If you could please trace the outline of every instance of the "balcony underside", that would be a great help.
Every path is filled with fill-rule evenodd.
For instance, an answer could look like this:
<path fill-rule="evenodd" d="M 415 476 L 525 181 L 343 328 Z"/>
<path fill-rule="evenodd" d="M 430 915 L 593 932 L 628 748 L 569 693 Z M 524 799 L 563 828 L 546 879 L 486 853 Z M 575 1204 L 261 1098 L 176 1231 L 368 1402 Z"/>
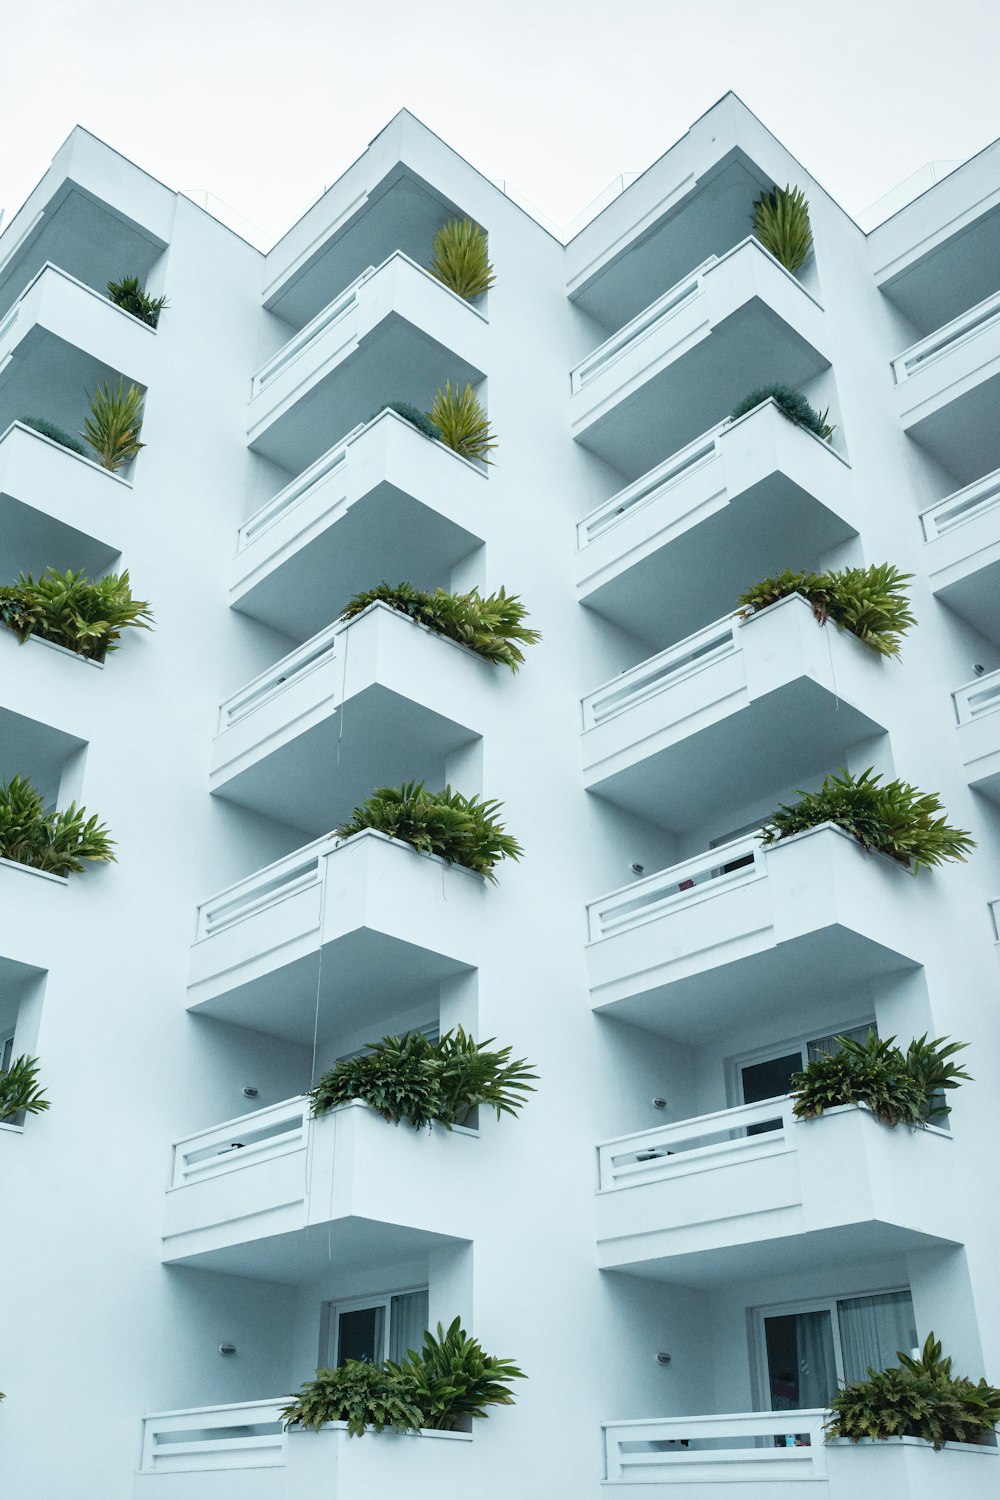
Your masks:
<path fill-rule="evenodd" d="M 934 596 L 996 646 L 1000 646 L 1000 540 L 991 547 L 965 560 L 966 572 L 959 568 L 950 570 L 946 580 L 939 582 L 932 577 Z"/>
<path fill-rule="evenodd" d="M 8 707 L 0 706 L 0 783 L 5 783 L 12 777 L 19 774 L 28 778 L 50 805 L 58 797 L 63 773 L 69 761 L 86 749 L 85 741 L 49 723 L 21 714 Z M 0 644 L 5 652 L 34 649 L 30 646 L 20 647 L 11 635 Z"/>
<path fill-rule="evenodd" d="M 484 374 L 455 352 L 394 312 L 387 315 L 345 357 L 310 382 L 307 375 L 294 398 L 269 419 L 262 412 L 257 417 L 251 404 L 249 447 L 296 475 L 326 452 L 336 438 L 369 418 L 391 400 L 406 401 L 425 411 L 430 408 L 436 390 L 450 380 L 453 387 L 480 383 Z M 266 389 L 255 401 L 267 403 L 268 393 Z M 311 359 L 308 349 L 298 358 Z"/>
<path fill-rule="evenodd" d="M 588 790 L 622 809 L 679 832 L 712 824 L 724 827 L 727 813 L 772 790 L 802 784 L 842 762 L 849 747 L 885 732 L 874 719 L 805 675 L 731 712 L 725 702 L 717 706 L 722 717 L 704 728 L 667 742 L 686 728 L 683 723 L 593 767 L 584 777 Z M 666 742 L 655 749 L 657 738 Z"/>
<path fill-rule="evenodd" d="M 639 477 L 728 416 L 738 402 L 755 389 L 769 383 L 783 383 L 798 389 L 827 369 L 828 359 L 762 300 L 755 296 L 711 329 L 706 320 L 698 341 L 593 421 L 573 427 L 575 440 L 617 469 L 628 481 Z"/>
<path fill-rule="evenodd" d="M 956 488 L 970 483 L 1000 466 L 1000 424 L 996 419 L 1000 398 L 1000 359 L 1000 354 L 972 375 L 927 398 L 905 413 L 902 419 L 907 435 L 923 448 L 956 479 Z M 926 373 L 913 376 L 901 389 L 929 378 L 936 367 L 931 365 Z"/>
<path fill-rule="evenodd" d="M 78 434 L 88 410 L 87 397 L 104 381 L 115 387 L 121 372 L 47 330 L 36 325 L 18 344 L 10 361 L 0 373 L 0 432 L 20 417 L 41 415 L 74 435 Z"/>

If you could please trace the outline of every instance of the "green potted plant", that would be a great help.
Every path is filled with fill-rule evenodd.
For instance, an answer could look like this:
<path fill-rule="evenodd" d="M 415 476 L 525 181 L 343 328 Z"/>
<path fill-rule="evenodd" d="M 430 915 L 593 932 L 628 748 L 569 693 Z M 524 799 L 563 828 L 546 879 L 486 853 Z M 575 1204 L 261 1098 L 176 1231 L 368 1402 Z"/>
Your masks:
<path fill-rule="evenodd" d="M 764 579 L 739 597 L 739 611 L 748 616 L 765 609 L 783 598 L 798 594 L 808 601 L 819 625 L 832 620 L 839 630 L 847 630 L 873 651 L 887 657 L 898 657 L 903 635 L 916 621 L 909 606 L 909 597 L 905 586 L 914 575 L 901 573 L 892 563 L 866 567 L 853 567 L 821 573 L 785 571 L 774 577 Z"/>
<path fill-rule="evenodd" d="M 154 329 L 158 326 L 160 314 L 169 304 L 164 296 L 154 298 L 148 296 L 142 291 L 138 276 L 124 276 L 120 280 L 107 282 L 107 291 L 109 298 L 114 304 Z"/>
<path fill-rule="evenodd" d="M 492 461 L 487 454 L 498 446 L 482 406 L 471 384 L 467 383 L 463 390 L 453 389 L 449 379 L 443 389 L 437 390 L 428 418 L 440 432 L 442 442 L 463 457 L 489 465 Z"/>
<path fill-rule="evenodd" d="M 0 588 L 0 623 L 15 633 L 22 645 L 33 636 L 52 642 L 89 660 L 102 662 L 108 654 L 116 651 L 123 631 L 130 628 L 151 629 L 152 614 L 148 602 L 132 598 L 128 573 L 110 574 L 96 581 L 87 579 L 83 572 L 66 571 L 65 575 L 50 567 L 36 580 L 22 573 L 17 584 Z"/>
<path fill-rule="evenodd" d="M 66 432 L 54 423 L 45 418 L 29 416 L 23 416 L 16 419 L 21 423 L 62 446 L 84 457 L 89 457 L 87 448 L 80 439 Z"/>
<path fill-rule="evenodd" d="M 504 589 L 483 598 L 476 589 L 464 594 L 450 593 L 438 587 L 433 593 L 417 590 L 405 580 L 394 587 L 384 583 L 355 595 L 346 605 L 340 616 L 343 620 L 353 619 L 374 603 L 381 602 L 436 632 L 446 636 L 492 662 L 505 665 L 515 672 L 525 659 L 519 644 L 532 645 L 541 639 L 539 632 L 523 625 L 527 612 L 517 596 L 507 595 Z"/>
<path fill-rule="evenodd" d="M 837 1051 L 821 1053 L 810 1060 L 806 1068 L 792 1076 L 793 1113 L 802 1119 L 820 1118 L 827 1109 L 860 1104 L 890 1128 L 902 1123 L 916 1128 L 946 1118 L 951 1108 L 944 1101 L 943 1092 L 970 1080 L 970 1075 L 952 1062 L 953 1056 L 967 1045 L 941 1037 L 929 1042 L 926 1034 L 911 1042 L 905 1054 L 895 1043 L 895 1036 L 883 1040 L 872 1030 L 863 1042 L 850 1037 L 837 1037 Z"/>
<path fill-rule="evenodd" d="M 336 830 L 336 836 L 345 839 L 367 829 L 373 829 L 410 844 L 418 851 L 439 856 L 449 863 L 456 863 L 495 882 L 494 868 L 502 859 L 520 860 L 523 851 L 517 841 L 505 831 L 497 816 L 502 803 L 473 797 L 468 798 L 446 786 L 441 792 L 427 792 L 423 782 L 411 782 L 400 786 L 379 788 L 353 810 L 350 819 Z"/>
<path fill-rule="evenodd" d="M 49 1109 L 50 1101 L 45 1098 L 43 1089 L 37 1083 L 39 1064 L 36 1058 L 23 1055 L 10 1061 L 6 1067 L 0 1066 L 0 1122 L 6 1121 L 20 1114 L 38 1114 Z"/>
<path fill-rule="evenodd" d="M 489 260 L 487 236 L 480 226 L 467 218 L 451 220 L 439 228 L 434 237 L 430 273 L 465 300 L 473 302 L 482 297 L 495 283 L 496 278 Z"/>
<path fill-rule="evenodd" d="M 751 218 L 754 236 L 791 274 L 799 269 L 811 253 L 813 242 L 807 201 L 801 190 L 788 185 L 783 189 L 775 186 L 761 194 L 754 203 Z"/>
<path fill-rule="evenodd" d="M 18 775 L 5 784 L 0 784 L 0 858 L 60 876 L 81 873 L 87 863 L 114 861 L 113 844 L 106 828 L 74 803 L 64 810 L 45 811 L 44 799 L 26 779 Z"/>
<path fill-rule="evenodd" d="M 974 1383 L 966 1377 L 953 1377 L 951 1357 L 942 1357 L 942 1344 L 929 1333 L 918 1359 L 898 1351 L 899 1364 L 878 1372 L 869 1368 L 867 1379 L 843 1385 L 831 1401 L 831 1418 L 825 1428 L 827 1441 L 840 1438 L 855 1444 L 865 1439 L 882 1440 L 894 1437 L 916 1437 L 930 1444 L 937 1452 L 947 1443 L 981 1443 L 990 1440 L 1000 1419 L 1000 1391 L 982 1379 Z"/>
<path fill-rule="evenodd" d="M 125 391 L 122 378 L 113 392 L 105 381 L 90 398 L 90 415 L 85 419 L 83 435 L 89 443 L 102 467 L 114 472 L 130 463 L 145 445 L 139 439 L 143 416 L 143 393 L 133 384 Z"/>
<path fill-rule="evenodd" d="M 428 415 L 412 404 L 401 400 L 393 400 L 385 403 L 367 419 L 367 423 L 373 421 L 385 410 L 394 412 L 420 431 L 426 437 L 435 441 L 442 441 L 441 431 L 430 419 Z"/>
<path fill-rule="evenodd" d="M 781 413 L 790 421 L 809 430 L 826 442 L 830 443 L 836 428 L 828 423 L 829 408 L 820 414 L 801 393 L 784 384 L 770 384 L 755 389 L 740 401 L 730 414 L 728 421 L 734 422 L 769 400 L 774 401 Z"/>

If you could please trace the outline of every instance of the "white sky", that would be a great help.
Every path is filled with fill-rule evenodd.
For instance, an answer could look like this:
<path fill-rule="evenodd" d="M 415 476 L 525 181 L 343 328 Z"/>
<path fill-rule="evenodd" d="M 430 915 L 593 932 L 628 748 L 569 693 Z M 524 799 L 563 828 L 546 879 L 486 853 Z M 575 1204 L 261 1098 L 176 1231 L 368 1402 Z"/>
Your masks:
<path fill-rule="evenodd" d="M 351 0 L 0 0 L 3 76 L 0 98 L 0 204 L 11 217 L 74 124 L 81 123 L 174 189 L 211 191 L 273 237 L 284 231 L 360 152 L 403 104 L 490 177 L 507 181 L 559 225 L 569 223 L 618 173 L 643 170 L 728 88 L 733 88 L 849 212 L 858 213 L 930 159 L 967 158 L 1000 135 L 1000 3 L 996 0 L 541 0 Z"/>

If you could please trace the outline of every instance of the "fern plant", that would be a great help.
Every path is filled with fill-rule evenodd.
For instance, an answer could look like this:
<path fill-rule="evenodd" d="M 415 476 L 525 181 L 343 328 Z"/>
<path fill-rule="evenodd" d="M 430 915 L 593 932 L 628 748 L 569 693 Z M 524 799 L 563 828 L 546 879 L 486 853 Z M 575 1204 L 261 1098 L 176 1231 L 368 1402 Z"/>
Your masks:
<path fill-rule="evenodd" d="M 27 416 L 23 416 L 17 420 L 60 445 L 84 457 L 88 457 L 88 450 L 79 438 L 66 432 L 55 424 L 44 418 Z"/>
<path fill-rule="evenodd" d="M 133 384 L 126 391 L 120 377 L 117 388 L 112 392 L 107 383 L 101 384 L 90 398 L 90 415 L 85 419 L 83 435 L 94 451 L 100 464 L 107 469 L 114 472 L 131 462 L 145 445 L 139 439 L 143 414 L 143 393 Z"/>
<path fill-rule="evenodd" d="M 439 428 L 434 424 L 426 414 L 410 403 L 403 401 L 388 401 L 368 418 L 366 422 L 371 422 L 385 410 L 393 411 L 419 430 L 422 434 L 432 440 L 441 440 L 442 435 Z"/>
<path fill-rule="evenodd" d="M 471 302 L 485 294 L 495 283 L 496 279 L 488 255 L 488 243 L 486 233 L 468 218 L 451 220 L 437 230 L 433 243 L 432 259 L 429 269 L 434 276 L 464 299 Z"/>
<path fill-rule="evenodd" d="M 825 441 L 830 442 L 836 429 L 827 422 L 828 411 L 818 413 L 801 393 L 786 385 L 772 384 L 757 388 L 740 401 L 730 414 L 728 421 L 735 421 L 768 400 L 773 400 L 786 418 L 796 424 L 806 428 Z"/>
<path fill-rule="evenodd" d="M 839 774 L 827 774 L 818 792 L 797 792 L 801 800 L 793 805 L 782 805 L 763 829 L 762 841 L 766 846 L 826 822 L 834 823 L 853 836 L 867 850 L 881 852 L 918 872 L 951 860 L 964 862 L 965 855 L 976 846 L 969 832 L 951 827 L 944 817 L 935 816 L 943 810 L 936 794 L 923 793 L 899 779 L 884 784 L 871 767 L 857 776 L 842 768 Z"/>
<path fill-rule="evenodd" d="M 432 1042 L 421 1031 L 383 1037 L 360 1056 L 340 1060 L 322 1076 L 310 1094 L 313 1115 L 321 1115 L 353 1099 L 361 1099 L 396 1125 L 406 1118 L 417 1130 L 437 1121 L 450 1130 L 454 1124 L 464 1124 L 481 1104 L 494 1108 L 499 1119 L 502 1113 L 517 1115 L 536 1078 L 525 1059 L 511 1060 L 511 1047 L 487 1051 L 493 1039 L 478 1044 L 460 1026 Z"/>
<path fill-rule="evenodd" d="M 107 283 L 108 296 L 114 304 L 154 329 L 157 327 L 161 311 L 169 305 L 165 296 L 153 298 L 146 295 L 141 289 L 138 276 L 124 277 L 117 282 L 111 281 Z"/>
<path fill-rule="evenodd" d="M 849 631 L 871 649 L 884 656 L 898 658 L 903 634 L 917 622 L 910 609 L 906 585 L 914 575 L 901 573 L 893 564 L 853 567 L 821 573 L 785 571 L 772 578 L 766 578 L 739 597 L 740 610 L 753 614 L 790 595 L 801 594 L 811 604 L 815 618 L 822 626 L 832 619 L 838 629 Z"/>
<path fill-rule="evenodd" d="M 287 1426 L 300 1426 L 317 1431 L 327 1422 L 346 1421 L 350 1436 L 362 1436 L 370 1426 L 378 1433 L 388 1428 L 396 1432 L 416 1431 L 423 1425 L 423 1411 L 417 1403 L 418 1383 L 414 1377 L 384 1363 L 348 1360 L 339 1369 L 317 1368 L 315 1379 L 304 1384 L 279 1415 Z"/>
<path fill-rule="evenodd" d="M 350 620 L 374 603 L 381 602 L 472 650 L 489 661 L 507 666 L 515 673 L 525 658 L 519 646 L 535 644 L 541 639 L 540 633 L 522 624 L 528 613 L 517 596 L 507 595 L 504 589 L 483 598 L 476 589 L 464 594 L 452 594 L 438 587 L 432 595 L 417 589 L 405 581 L 395 586 L 382 583 L 375 588 L 355 595 L 344 608 L 340 619 Z"/>
<path fill-rule="evenodd" d="M 898 1351 L 899 1364 L 882 1371 L 868 1370 L 867 1379 L 844 1385 L 831 1400 L 831 1418 L 825 1429 L 827 1441 L 841 1437 L 853 1442 L 906 1436 L 920 1438 L 939 1450 L 948 1442 L 975 1443 L 990 1438 L 1000 1420 L 1000 1391 L 980 1379 L 977 1383 L 952 1374 L 952 1358 L 942 1356 L 942 1345 L 930 1332 L 917 1359 Z"/>
<path fill-rule="evenodd" d="M 526 1377 L 511 1360 L 486 1354 L 477 1340 L 467 1334 L 456 1316 L 446 1332 L 437 1323 L 437 1333 L 426 1332 L 420 1352 L 410 1350 L 402 1364 L 387 1363 L 387 1368 L 400 1379 L 413 1380 L 414 1401 L 422 1411 L 422 1427 L 439 1430 L 453 1430 L 468 1418 L 488 1418 L 487 1406 L 514 1404 L 514 1395 L 506 1381 Z"/>
<path fill-rule="evenodd" d="M 481 404 L 471 384 L 467 383 L 461 392 L 457 386 L 453 389 L 449 379 L 443 390 L 437 390 L 428 418 L 440 432 L 442 442 L 464 458 L 489 464 L 493 461 L 486 455 L 498 446 Z"/>
<path fill-rule="evenodd" d="M 48 1110 L 50 1105 L 37 1081 L 39 1067 L 37 1059 L 24 1055 L 11 1060 L 6 1068 L 0 1067 L 0 1121 L 5 1121 L 20 1114 L 37 1114 Z"/>
<path fill-rule="evenodd" d="M 812 248 L 813 240 L 810 224 L 808 203 L 802 191 L 786 185 L 784 190 L 775 186 L 763 193 L 753 204 L 752 221 L 754 237 L 790 272 L 794 273 L 806 260 Z"/>
<path fill-rule="evenodd" d="M 129 628 L 149 629 L 152 616 L 148 602 L 132 598 L 128 571 L 120 575 L 111 574 L 97 581 L 88 580 L 82 571 L 61 573 L 50 567 L 36 582 L 31 575 L 21 574 L 17 585 L 0 590 L 0 622 L 15 632 L 22 644 L 34 635 L 64 647 L 88 659 L 102 662 L 107 654 L 116 650 L 123 631 Z"/>
<path fill-rule="evenodd" d="M 366 829 L 374 829 L 411 844 L 417 851 L 437 855 L 451 863 L 457 863 L 495 882 L 494 867 L 503 859 L 519 860 L 523 852 L 516 839 L 506 833 L 497 816 L 502 803 L 473 797 L 467 798 L 447 786 L 440 792 L 426 792 L 423 782 L 412 781 L 401 786 L 379 788 L 352 812 L 351 818 L 336 830 L 337 837 L 347 838 Z"/>
<path fill-rule="evenodd" d="M 83 872 L 85 862 L 114 862 L 113 845 L 106 828 L 74 803 L 64 810 L 45 812 L 43 798 L 25 777 L 16 776 L 5 784 L 0 784 L 0 857 L 18 863 L 61 876 Z"/>

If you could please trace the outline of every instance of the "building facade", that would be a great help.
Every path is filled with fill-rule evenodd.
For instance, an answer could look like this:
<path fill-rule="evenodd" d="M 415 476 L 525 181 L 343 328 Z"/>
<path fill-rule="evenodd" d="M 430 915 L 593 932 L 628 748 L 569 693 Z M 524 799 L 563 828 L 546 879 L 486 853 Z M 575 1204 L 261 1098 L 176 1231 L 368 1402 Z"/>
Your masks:
<path fill-rule="evenodd" d="M 597 1496 L 609 1482 L 677 1500 L 976 1496 L 1000 1491 L 996 1449 L 822 1443 L 823 1410 L 835 1383 L 936 1333 L 962 1373 L 1000 1380 L 1000 1292 L 993 1269 L 992 1102 L 1000 1093 L 994 899 L 1000 897 L 1000 145 L 955 171 L 867 237 L 732 94 L 564 247 L 405 111 L 266 255 L 78 128 L 0 239 L 0 584 L 49 568 L 128 572 L 156 621 L 98 666 L 44 641 L 0 630 L 0 784 L 22 774 L 58 809 L 80 802 L 111 828 L 118 860 L 63 878 L 0 859 L 0 1050 L 36 1057 L 51 1109 L 0 1125 L 5 1206 L 0 1435 L 4 1488 L 42 1500 L 290 1500 L 301 1495 Z M 529 1376 L 473 1433 L 408 1436 L 283 1432 L 277 1414 L 289 1394 L 350 1346 L 380 1358 L 453 1317 Z M 324 1070 L 382 1035 L 459 1026 L 531 1060 L 540 1082 L 518 1118 L 416 1132 L 356 1103 L 313 1120 L 305 1094 Z M 860 1109 L 796 1120 L 787 1081 L 834 1036 L 956 1037 L 970 1073 L 945 1128 L 889 1129 Z M 828 824 L 765 847 L 754 830 L 829 772 L 870 768 L 933 791 L 978 845 L 967 861 L 913 874 Z M 496 799 L 525 853 L 494 884 L 376 833 L 329 837 L 371 789 L 414 779 Z M 747 620 L 734 614 L 740 593 L 771 574 L 886 563 L 904 570 L 917 620 L 897 660 L 882 658 L 791 596 Z M 418 588 L 516 592 L 543 638 L 514 675 L 382 605 L 340 622 L 353 593 L 404 578 Z M 24 424 L 31 415 L 79 432 L 89 391 L 121 377 L 145 393 L 141 454 L 114 473 Z M 475 387 L 499 443 L 487 467 L 434 442 L 385 404 L 429 405 L 445 381 Z M 472 305 L 426 272 L 436 229 L 466 216 L 486 229 L 497 283 Z M 793 275 L 751 236 L 752 203 L 775 183 L 806 192 L 815 249 Z M 743 397 L 773 382 L 799 390 L 836 430 L 826 442 L 766 401 L 730 422 Z M 105 284 L 126 274 L 169 302 L 154 329 L 107 300 Z"/>

